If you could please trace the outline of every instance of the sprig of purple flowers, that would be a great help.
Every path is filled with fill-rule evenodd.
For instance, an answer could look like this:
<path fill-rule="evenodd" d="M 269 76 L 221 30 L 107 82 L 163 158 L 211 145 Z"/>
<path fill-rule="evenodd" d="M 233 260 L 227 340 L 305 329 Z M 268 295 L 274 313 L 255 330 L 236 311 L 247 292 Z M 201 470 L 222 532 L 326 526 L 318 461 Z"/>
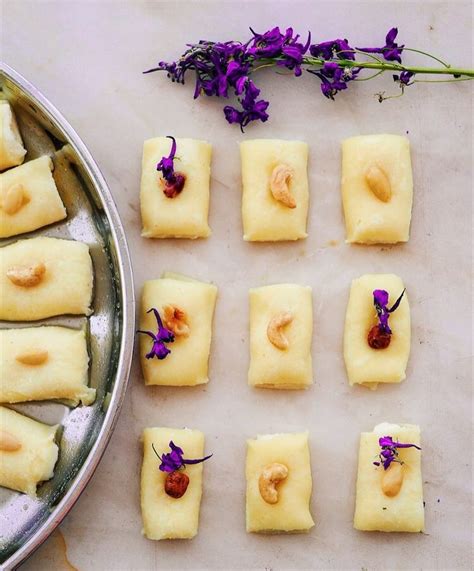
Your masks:
<path fill-rule="evenodd" d="M 154 452 L 161 462 L 159 469 L 161 471 L 170 473 L 180 469 L 186 465 L 191 465 L 201 463 L 212 457 L 212 454 L 200 459 L 187 459 L 183 458 L 184 453 L 182 449 L 171 441 L 168 443 L 171 450 L 171 453 L 164 453 L 160 456 L 156 450 L 153 443 L 152 446 Z"/>
<path fill-rule="evenodd" d="M 414 447 L 419 450 L 422 450 L 419 446 L 409 443 L 403 443 L 395 442 L 391 436 L 386 436 L 379 438 L 379 446 L 381 447 L 381 451 L 378 456 L 380 461 L 374 461 L 373 464 L 377 466 L 383 465 L 385 471 L 388 469 L 392 462 L 398 462 L 404 464 L 400 460 L 398 456 L 398 448 L 407 448 Z"/>
<path fill-rule="evenodd" d="M 148 360 L 156 357 L 160 360 L 164 360 L 171 351 L 166 345 L 166 343 L 171 343 L 175 340 L 173 333 L 163 325 L 160 314 L 156 308 L 152 308 L 147 311 L 147 313 L 153 312 L 157 322 L 158 329 L 156 333 L 144 330 L 138 330 L 137 333 L 149 336 L 153 341 L 151 350 L 145 356 Z"/>
<path fill-rule="evenodd" d="M 171 81 L 184 84 L 186 73 L 191 70 L 195 72 L 195 83 L 194 98 L 204 95 L 228 98 L 233 95 L 237 96 L 238 105 L 225 105 L 224 110 L 225 119 L 230 123 L 239 124 L 242 130 L 252 121 L 267 121 L 269 102 L 259 98 L 260 92 L 250 75 L 261 68 L 274 66 L 289 70 L 297 77 L 301 77 L 303 68 L 320 79 L 320 90 L 326 98 L 334 100 L 336 94 L 347 89 L 349 82 L 370 78 L 358 77 L 365 69 L 378 71 L 373 77 L 387 71 L 396 72 L 391 76 L 401 89 L 401 95 L 406 87 L 418 81 L 414 76 L 424 74 L 439 74 L 453 76 L 448 81 L 474 79 L 474 70 L 453 68 L 438 58 L 419 50 L 413 50 L 397 43 L 398 28 L 393 27 L 387 33 L 384 45 L 379 47 L 352 48 L 346 39 L 338 39 L 312 44 L 310 31 L 305 42 L 300 41 L 300 36 L 290 27 L 283 33 L 277 26 L 262 34 L 250 29 L 252 36 L 245 44 L 237 41 L 217 42 L 202 40 L 195 44 L 187 44 L 188 48 L 178 60 L 170 63 L 162 61 L 155 67 L 144 72 L 166 71 Z M 405 51 L 413 51 L 431 58 L 442 64 L 441 68 L 413 67 L 402 64 L 402 56 Z M 382 92 L 379 96 L 379 102 L 394 96 L 385 96 Z"/>
<path fill-rule="evenodd" d="M 391 334 L 392 332 L 389 326 L 388 321 L 390 314 L 394 312 L 399 306 L 407 288 L 405 288 L 392 306 L 393 307 L 388 308 L 389 294 L 386 290 L 373 290 L 373 301 L 379 321 L 378 328 L 383 333 Z"/>

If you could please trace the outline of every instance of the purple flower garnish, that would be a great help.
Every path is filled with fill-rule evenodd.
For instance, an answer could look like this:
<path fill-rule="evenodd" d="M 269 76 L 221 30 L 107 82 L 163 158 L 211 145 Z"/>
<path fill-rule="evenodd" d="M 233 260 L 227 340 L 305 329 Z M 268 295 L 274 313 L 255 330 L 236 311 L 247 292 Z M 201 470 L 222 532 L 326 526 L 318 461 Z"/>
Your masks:
<path fill-rule="evenodd" d="M 137 333 L 144 334 L 152 338 L 153 342 L 150 352 L 146 354 L 146 358 L 149 359 L 156 357 L 160 360 L 164 359 L 171 351 L 166 347 L 165 343 L 169 343 L 174 341 L 174 336 L 171 331 L 164 327 L 159 313 L 156 308 L 152 308 L 147 311 L 147 313 L 153 312 L 157 321 L 158 329 L 156 334 L 151 331 L 138 330 Z"/>
<path fill-rule="evenodd" d="M 187 44 L 187 49 L 177 61 L 169 63 L 160 60 L 157 66 L 144 72 L 165 71 L 170 81 L 184 84 L 186 73 L 191 70 L 195 72 L 194 98 L 204 95 L 228 98 L 236 95 L 239 104 L 224 106 L 224 117 L 230 124 L 239 124 L 242 130 L 252 121 L 267 122 L 269 102 L 258 98 L 260 91 L 255 85 L 253 72 L 265 67 L 280 67 L 292 71 L 296 77 L 301 76 L 303 66 L 321 81 L 321 93 L 331 100 L 341 91 L 346 90 L 350 81 L 360 79 L 358 75 L 365 70 L 376 76 L 375 70 L 396 72 L 393 79 L 399 83 L 402 93 L 415 73 L 430 73 L 443 74 L 461 80 L 474 78 L 474 71 L 454 68 L 446 64 L 441 68 L 434 69 L 407 67 L 401 64 L 401 56 L 406 46 L 396 44 L 398 29 L 394 27 L 387 32 L 384 47 L 352 48 L 347 39 L 338 39 L 312 44 L 310 31 L 305 44 L 300 41 L 300 36 L 289 26 L 284 33 L 276 26 L 263 33 L 258 33 L 251 29 L 252 37 L 245 43 L 233 41 L 217 42 L 202 40 L 195 44 Z M 162 165 L 164 176 L 169 164 L 170 155 Z M 379 94 L 379 101 L 395 97 Z M 375 57 L 370 54 L 381 54 L 383 59 Z"/>
<path fill-rule="evenodd" d="M 414 447 L 421 451 L 421 449 L 418 445 L 412 444 L 394 442 L 392 436 L 386 436 L 379 438 L 379 446 L 381 447 L 381 451 L 379 455 L 380 462 L 374 461 L 373 464 L 380 467 L 381 463 L 386 471 L 392 462 L 397 462 L 404 463 L 399 460 L 398 455 L 398 448 L 407 448 Z"/>
<path fill-rule="evenodd" d="M 170 473 L 181 469 L 183 466 L 201 463 L 212 457 L 212 454 L 200 459 L 186 459 L 182 457 L 184 453 L 182 449 L 174 444 L 173 441 L 169 441 L 170 453 L 164 453 L 160 456 L 152 443 L 153 450 L 161 462 L 159 470 Z"/>
<path fill-rule="evenodd" d="M 384 59 L 388 61 L 396 61 L 401 64 L 401 56 L 404 46 L 405 45 L 399 46 L 395 41 L 395 37 L 396 39 L 398 33 L 398 29 L 394 27 L 390 29 L 386 36 L 386 43 L 384 47 L 378 48 L 356 48 L 357 50 L 362 51 L 368 53 L 375 53 L 383 55 Z"/>
<path fill-rule="evenodd" d="M 392 332 L 389 326 L 388 321 L 390 314 L 394 312 L 399 306 L 406 290 L 405 288 L 391 308 L 387 308 L 389 297 L 388 291 L 382 290 L 373 290 L 373 300 L 379 320 L 378 326 L 380 331 L 384 333 L 391 334 Z"/>
<path fill-rule="evenodd" d="M 166 136 L 172 140 L 171 150 L 167 157 L 162 157 L 156 167 L 157 171 L 161 171 L 165 184 L 163 190 L 164 194 L 169 198 L 173 198 L 183 190 L 186 179 L 186 176 L 181 173 L 174 171 L 174 162 L 177 146 L 175 138 L 172 136 Z"/>

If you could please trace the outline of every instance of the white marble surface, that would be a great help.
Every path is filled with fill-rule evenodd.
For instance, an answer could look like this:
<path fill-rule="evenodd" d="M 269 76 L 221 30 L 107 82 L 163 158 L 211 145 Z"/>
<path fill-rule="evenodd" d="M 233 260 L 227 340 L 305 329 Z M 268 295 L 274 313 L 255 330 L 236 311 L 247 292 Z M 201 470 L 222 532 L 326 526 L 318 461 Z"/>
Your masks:
<path fill-rule="evenodd" d="M 318 40 L 347 36 L 356 44 L 380 44 L 388 28 L 398 24 L 401 42 L 439 54 L 455 65 L 472 66 L 470 2 L 229 2 L 47 1 L 3 0 L 2 58 L 42 90 L 67 117 L 89 147 L 108 180 L 126 228 L 134 264 L 136 286 L 168 269 L 215 281 L 220 288 L 208 386 L 191 389 L 145 388 L 135 361 L 126 401 L 112 441 L 91 483 L 57 533 L 25 564 L 24 570 L 62 569 L 72 565 L 82 571 L 108 569 L 467 569 L 470 565 L 470 445 L 471 439 L 470 298 L 472 147 L 471 84 L 419 85 L 409 89 L 405 97 L 379 104 L 371 94 L 382 89 L 395 89 L 389 77 L 353 86 L 334 103 L 322 98 L 314 78 L 296 79 L 263 73 L 259 82 L 271 102 L 271 121 L 249 128 L 245 135 L 224 123 L 220 100 L 192 101 L 192 86 L 175 86 L 158 74 L 146 76 L 140 72 L 161 59 L 175 58 L 186 42 L 201 39 L 246 39 L 248 24 L 260 31 L 275 24 L 292 25 L 303 33 L 310 27 Z M 345 246 L 339 190 L 341 139 L 349 135 L 374 132 L 409 133 L 413 150 L 415 193 L 411 242 L 383 249 Z M 426 535 L 387 535 L 355 532 L 352 527 L 358 434 L 383 420 L 420 423 L 423 431 L 423 469 L 426 506 Z M 138 197 L 142 141 L 148 137 L 166 133 L 209 139 L 214 145 L 210 222 L 214 235 L 206 241 L 148 241 L 141 238 Z M 348 387 L 342 359 L 342 331 L 350 278 L 368 272 L 397 272 L 406 282 L 412 308 L 413 340 L 407 380 L 399 386 L 381 387 L 376 393 Z M 308 240 L 292 244 L 245 244 L 241 239 L 238 140 L 257 137 L 299 138 L 310 142 L 311 207 Z M 205 467 L 205 485 L 199 537 L 191 541 L 152 542 L 142 538 L 139 505 L 140 432 L 150 425 L 186 425 L 202 429 L 207 434 L 207 449 L 216 455 Z M 313 352 L 316 384 L 307 392 L 262 392 L 247 388 L 248 345 L 247 288 L 282 281 L 311 284 L 314 291 L 315 329 Z M 244 467 L 245 439 L 258 433 L 306 429 L 310 429 L 314 488 L 312 507 L 317 526 L 305 536 L 247 536 L 244 527 Z"/>

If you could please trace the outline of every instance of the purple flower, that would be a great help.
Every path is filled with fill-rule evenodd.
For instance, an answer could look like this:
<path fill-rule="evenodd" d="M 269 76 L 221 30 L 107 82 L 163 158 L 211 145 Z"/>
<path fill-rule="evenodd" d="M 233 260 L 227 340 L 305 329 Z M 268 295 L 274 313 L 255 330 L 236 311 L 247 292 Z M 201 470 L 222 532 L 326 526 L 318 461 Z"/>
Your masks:
<path fill-rule="evenodd" d="M 393 75 L 393 80 L 398 83 L 402 86 L 406 86 L 411 85 L 410 81 L 413 76 L 414 78 L 415 73 L 408 71 L 404 71 L 399 75 Z"/>
<path fill-rule="evenodd" d="M 144 334 L 152 338 L 153 342 L 150 352 L 146 354 L 146 358 L 149 359 L 156 357 L 160 360 L 164 359 L 171 351 L 166 347 L 165 343 L 169 343 L 174 341 L 174 336 L 172 332 L 166 328 L 164 326 L 158 311 L 156 308 L 152 308 L 147 311 L 147 313 L 153 312 L 157 321 L 158 329 L 156 334 L 150 331 L 137 330 L 137 333 Z"/>
<path fill-rule="evenodd" d="M 172 136 L 167 136 L 167 138 L 171 138 L 172 142 L 170 153 L 167 157 L 163 157 L 159 162 L 156 167 L 156 171 L 161 171 L 164 179 L 168 182 L 173 183 L 175 174 L 174 171 L 174 159 L 176 152 L 177 147 L 175 138 Z"/>
<path fill-rule="evenodd" d="M 315 57 L 330 60 L 336 57 L 340 59 L 355 60 L 355 55 L 353 50 L 348 43 L 347 39 L 338 39 L 316 44 L 310 46 L 310 54 Z"/>
<path fill-rule="evenodd" d="M 226 120 L 231 124 L 234 123 L 239 123 L 242 131 L 251 121 L 258 120 L 265 122 L 268 118 L 267 110 L 269 102 L 262 100 L 257 101 L 260 91 L 250 79 L 248 79 L 245 84 L 244 91 L 244 97 L 239 100 L 243 110 L 241 111 L 231 106 L 224 107 L 224 112 Z"/>
<path fill-rule="evenodd" d="M 153 450 L 161 462 L 159 470 L 170 473 L 180 469 L 186 465 L 197 464 L 203 462 L 211 457 L 212 454 L 200 459 L 186 459 L 182 457 L 184 453 L 182 449 L 174 444 L 172 440 L 168 443 L 171 450 L 171 453 L 164 453 L 160 456 L 157 452 L 153 444 L 152 445 Z"/>
<path fill-rule="evenodd" d="M 276 63 L 278 65 L 294 71 L 296 76 L 300 76 L 302 72 L 301 67 L 303 56 L 307 51 L 310 45 L 312 33 L 308 32 L 308 37 L 305 45 L 298 41 L 300 36 L 298 34 L 294 35 L 291 27 L 286 30 L 285 34 L 281 34 L 279 26 L 262 34 L 258 34 L 250 28 L 254 36 L 250 43 L 247 53 L 256 59 L 277 58 L 281 58 Z"/>
<path fill-rule="evenodd" d="M 405 45 L 400 46 L 394 41 L 398 33 L 398 28 L 391 28 L 386 36 L 386 43 L 384 47 L 378 48 L 355 48 L 361 51 L 368 53 L 377 53 L 383 55 L 384 59 L 388 61 L 396 61 L 401 64 L 401 56 L 404 46 Z"/>
<path fill-rule="evenodd" d="M 346 69 L 337 62 L 333 61 L 329 62 L 325 62 L 320 70 L 307 70 L 311 73 L 317 76 L 321 79 L 321 90 L 324 96 L 330 99 L 334 100 L 334 96 L 340 91 L 347 89 L 347 82 L 355 79 L 360 70 L 357 68 Z"/>
<path fill-rule="evenodd" d="M 404 289 L 391 308 L 388 308 L 389 293 L 384 290 L 373 290 L 373 301 L 379 320 L 379 328 L 381 332 L 391 334 L 392 332 L 389 326 L 388 321 L 390 314 L 394 312 L 399 306 L 406 290 Z"/>
<path fill-rule="evenodd" d="M 379 438 L 379 446 L 381 447 L 381 451 L 379 454 L 380 463 L 376 461 L 372 463 L 377 466 L 383 465 L 383 466 L 386 471 L 392 462 L 398 462 L 402 463 L 398 458 L 398 448 L 407 448 L 414 447 L 421 451 L 421 449 L 418 445 L 412 444 L 395 442 L 391 436 L 386 436 Z"/>

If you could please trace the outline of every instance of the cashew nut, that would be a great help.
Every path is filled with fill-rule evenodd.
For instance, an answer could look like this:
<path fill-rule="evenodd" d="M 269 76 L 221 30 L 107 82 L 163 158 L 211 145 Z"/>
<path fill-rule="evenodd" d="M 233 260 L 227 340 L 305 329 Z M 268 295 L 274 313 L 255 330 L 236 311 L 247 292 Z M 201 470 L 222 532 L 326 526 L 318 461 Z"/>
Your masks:
<path fill-rule="evenodd" d="M 186 313 L 178 307 L 171 305 L 166 305 L 163 309 L 163 320 L 166 328 L 172 331 L 175 336 L 181 336 L 185 337 L 189 336 L 190 329 L 186 317 Z"/>
<path fill-rule="evenodd" d="M 6 191 L 2 204 L 2 208 L 7 215 L 12 215 L 19 211 L 23 206 L 25 204 L 29 202 L 29 199 L 26 195 L 22 184 L 15 184 Z"/>
<path fill-rule="evenodd" d="M 294 196 L 290 193 L 289 184 L 290 180 L 294 174 L 293 169 L 287 165 L 283 164 L 279 164 L 273 169 L 270 180 L 270 189 L 273 197 L 287 207 L 292 209 L 296 207 L 296 202 Z"/>
<path fill-rule="evenodd" d="M 282 331 L 282 328 L 293 321 L 293 315 L 288 312 L 282 312 L 271 319 L 267 327 L 267 336 L 270 342 L 276 347 L 281 350 L 284 350 L 288 348 L 289 344 L 288 340 Z"/>
<path fill-rule="evenodd" d="M 30 365 L 34 366 L 43 364 L 48 358 L 48 351 L 44 350 L 31 350 L 33 351 L 26 352 L 16 356 L 16 360 L 25 365 Z"/>
<path fill-rule="evenodd" d="M 383 202 L 389 202 L 391 198 L 392 194 L 391 186 L 388 178 L 385 172 L 379 167 L 375 165 L 371 165 L 367 170 L 365 174 L 365 179 L 371 191 L 377 198 Z"/>
<path fill-rule="evenodd" d="M 41 262 L 32 266 L 14 266 L 7 270 L 7 276 L 13 284 L 23 287 L 32 287 L 38 285 L 42 279 L 46 269 L 45 265 Z"/>
<path fill-rule="evenodd" d="M 392 462 L 388 468 L 384 473 L 382 479 L 381 487 L 384 494 L 389 497 L 394 497 L 399 493 L 403 483 L 404 476 L 403 465 L 399 462 Z"/>
<path fill-rule="evenodd" d="M 278 463 L 272 463 L 264 468 L 259 478 L 259 488 L 260 494 L 264 501 L 270 504 L 276 504 L 278 501 L 278 492 L 276 487 L 279 483 L 287 478 L 289 471 L 285 465 Z"/>
<path fill-rule="evenodd" d="M 21 448 L 21 442 L 12 434 L 4 430 L 0 430 L 0 451 L 11 452 L 15 452 Z"/>

